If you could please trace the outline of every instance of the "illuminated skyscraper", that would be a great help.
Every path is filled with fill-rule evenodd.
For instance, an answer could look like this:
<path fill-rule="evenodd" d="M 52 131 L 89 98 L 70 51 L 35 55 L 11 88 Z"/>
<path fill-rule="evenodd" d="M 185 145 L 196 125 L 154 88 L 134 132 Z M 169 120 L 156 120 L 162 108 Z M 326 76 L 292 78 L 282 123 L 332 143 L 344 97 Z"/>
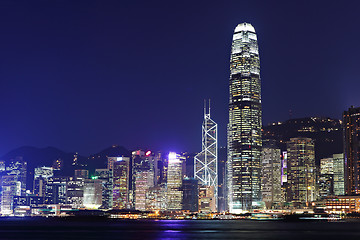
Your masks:
<path fill-rule="evenodd" d="M 343 113 L 344 139 L 344 148 L 345 170 L 345 192 L 347 195 L 360 194 L 360 136 L 359 138 L 360 130 L 360 107 L 356 108 L 352 107 L 348 110 Z"/>
<path fill-rule="evenodd" d="M 342 154 L 333 154 L 333 162 L 334 180 L 334 194 L 337 195 L 343 195 L 345 194 L 344 181 L 344 154 L 340 153 Z"/>
<path fill-rule="evenodd" d="M 260 179 L 260 174 L 261 170 L 260 163 L 260 159 L 262 143 L 261 130 L 262 124 L 260 68 L 260 64 L 257 39 L 254 27 L 248 23 L 240 23 L 235 29 L 233 37 L 230 64 L 230 80 L 229 84 L 230 90 L 229 113 L 228 136 L 228 184 L 229 210 L 233 213 L 238 213 L 242 211 L 257 208 L 261 200 Z"/>
<path fill-rule="evenodd" d="M 315 191 L 315 181 L 316 177 L 315 168 L 315 160 L 314 141 L 309 138 L 302 138 L 292 138 L 287 142 L 288 162 L 288 178 L 289 190 L 288 201 L 293 203 L 296 207 L 316 200 Z"/>
<path fill-rule="evenodd" d="M 86 209 L 98 209 L 102 204 L 102 184 L 100 179 L 85 179 L 83 195 L 83 203 Z M 116 163 L 115 166 L 117 165 Z"/>
<path fill-rule="evenodd" d="M 53 177 L 53 168 L 51 167 L 39 167 L 34 169 L 34 174 L 33 193 L 37 196 L 43 197 L 44 196 L 45 196 L 46 185 L 48 181 L 49 178 Z"/>
<path fill-rule="evenodd" d="M 112 170 L 106 169 L 96 169 L 95 172 L 95 177 L 93 178 L 101 180 L 102 186 L 102 204 L 100 208 L 103 209 L 111 209 L 113 205 L 113 174 Z"/>
<path fill-rule="evenodd" d="M 116 209 L 124 209 L 129 208 L 129 166 L 130 158 L 126 157 L 108 157 L 108 168 L 113 171 L 113 208 Z"/>
<path fill-rule="evenodd" d="M 195 179 L 199 180 L 199 184 L 207 186 L 214 186 L 214 194 L 215 206 L 217 206 L 218 186 L 218 155 L 217 132 L 217 125 L 210 117 L 210 101 L 209 106 L 208 113 L 206 110 L 206 106 L 204 106 L 204 119 L 202 127 L 202 151 L 194 157 L 194 173 Z"/>
<path fill-rule="evenodd" d="M 263 147 L 261 158 L 262 168 L 262 198 L 265 203 L 267 208 L 269 209 L 277 204 L 281 203 L 281 150 L 277 148 L 274 144 L 270 143 Z"/>
<path fill-rule="evenodd" d="M 170 152 L 168 158 L 168 163 L 167 186 L 167 199 L 168 204 L 167 209 L 170 210 L 181 210 L 182 208 L 182 196 L 183 196 L 181 187 L 182 187 L 183 174 L 182 171 L 182 165 L 185 158 L 174 152 Z"/>
<path fill-rule="evenodd" d="M 154 175 L 153 171 L 144 171 L 140 172 L 137 172 L 135 179 L 135 205 L 135 209 L 138 210 L 145 211 L 146 209 L 146 194 L 152 186 L 153 188 L 154 186 Z"/>

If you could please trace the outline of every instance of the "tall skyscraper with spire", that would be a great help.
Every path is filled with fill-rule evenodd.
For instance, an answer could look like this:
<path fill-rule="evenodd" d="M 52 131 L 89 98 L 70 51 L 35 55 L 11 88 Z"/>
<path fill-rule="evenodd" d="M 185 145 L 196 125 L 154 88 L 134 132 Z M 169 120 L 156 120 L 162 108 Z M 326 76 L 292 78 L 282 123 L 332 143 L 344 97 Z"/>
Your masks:
<path fill-rule="evenodd" d="M 218 184 L 218 154 L 217 131 L 217 124 L 211 119 L 210 114 L 210 99 L 209 101 L 208 111 L 206 108 L 206 103 L 204 103 L 204 118 L 202 126 L 202 151 L 194 157 L 194 173 L 195 179 L 199 180 L 199 184 L 212 187 L 214 188 L 214 192 L 215 204 L 217 208 Z"/>
<path fill-rule="evenodd" d="M 261 96 L 260 65 L 257 37 L 254 27 L 248 23 L 240 23 L 235 29 L 233 37 L 230 64 L 230 77 L 229 86 L 230 90 L 228 136 L 228 196 L 229 210 L 233 213 L 238 213 L 247 210 L 253 209 L 258 207 L 261 200 L 260 159 L 262 143 L 261 132 L 262 123 Z"/>

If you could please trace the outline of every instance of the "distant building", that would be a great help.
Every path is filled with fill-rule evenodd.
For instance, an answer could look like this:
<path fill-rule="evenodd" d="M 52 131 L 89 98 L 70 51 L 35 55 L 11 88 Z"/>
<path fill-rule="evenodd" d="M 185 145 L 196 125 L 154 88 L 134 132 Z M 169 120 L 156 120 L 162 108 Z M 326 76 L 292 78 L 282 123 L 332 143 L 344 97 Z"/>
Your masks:
<path fill-rule="evenodd" d="M 333 154 L 333 161 L 334 181 L 334 195 L 345 195 L 345 182 L 344 163 L 344 154 Z"/>
<path fill-rule="evenodd" d="M 102 185 L 101 180 L 97 179 L 85 179 L 83 196 L 83 205 L 88 209 L 99 209 L 102 204 Z"/>
<path fill-rule="evenodd" d="M 321 175 L 328 174 L 334 174 L 334 169 L 333 171 L 334 166 L 333 162 L 333 158 L 324 158 L 320 160 L 320 173 Z"/>
<path fill-rule="evenodd" d="M 262 176 L 261 180 L 262 192 L 262 198 L 265 203 L 267 208 L 269 209 L 273 207 L 277 204 L 281 204 L 281 150 L 274 145 L 275 144 L 267 143 L 263 147 L 261 156 Z"/>
<path fill-rule="evenodd" d="M 47 167 L 43 166 L 45 167 L 38 167 L 34 169 L 34 175 L 33 190 L 33 194 L 37 196 L 41 197 L 45 196 L 46 186 L 48 183 L 48 179 L 54 176 L 52 167 Z"/>
<path fill-rule="evenodd" d="M 17 183 L 17 191 L 16 195 L 23 196 L 26 194 L 26 190 L 27 190 L 26 186 L 27 168 L 27 162 L 22 159 L 24 158 L 19 156 L 14 159 L 11 160 L 7 168 L 6 169 L 8 175 L 14 175 Z"/>
<path fill-rule="evenodd" d="M 198 180 L 193 178 L 184 178 L 182 184 L 183 198 L 182 205 L 182 209 L 188 211 L 193 212 L 197 212 L 199 207 L 199 197 Z"/>
<path fill-rule="evenodd" d="M 6 175 L 1 177 L 1 187 L 2 191 L 1 198 L 1 214 L 4 215 L 11 215 L 13 212 L 13 200 L 14 198 L 17 194 L 17 179 L 16 175 Z"/>
<path fill-rule="evenodd" d="M 174 152 L 170 152 L 168 156 L 168 162 L 167 185 L 167 205 L 168 203 L 167 209 L 170 210 L 181 210 L 182 208 L 182 189 L 181 191 L 183 177 L 182 168 L 183 160 L 184 162 L 185 158 Z"/>
<path fill-rule="evenodd" d="M 79 178 L 88 179 L 89 177 L 89 171 L 84 169 L 79 169 L 75 170 L 75 178 Z"/>
<path fill-rule="evenodd" d="M 130 191 L 129 200 L 133 208 L 135 208 L 136 194 L 136 179 L 138 175 L 139 177 L 139 173 L 146 171 L 147 172 L 151 172 L 151 173 L 153 177 L 151 178 L 153 182 L 148 184 L 152 184 L 149 186 L 153 186 L 157 184 L 158 180 L 158 176 L 160 175 L 159 171 L 158 166 L 159 155 L 154 153 L 150 150 L 146 151 L 138 150 L 132 152 L 131 164 L 130 173 L 130 184 L 129 193 Z"/>
<path fill-rule="evenodd" d="M 0 173 L 6 171 L 6 168 L 5 161 L 0 161 Z"/>
<path fill-rule="evenodd" d="M 165 183 L 152 187 L 150 187 L 146 193 L 146 211 L 163 211 L 167 210 L 167 190 L 166 185 Z"/>
<path fill-rule="evenodd" d="M 47 183 L 46 186 L 45 203 L 48 204 L 58 204 L 62 205 L 67 204 L 67 187 L 68 177 L 52 177 L 50 178 L 49 178 Z"/>
<path fill-rule="evenodd" d="M 84 206 L 84 183 L 85 179 L 84 178 L 76 177 L 69 177 L 68 181 L 67 182 L 66 194 L 67 200 L 67 204 L 71 205 L 74 208 L 80 208 Z"/>
<path fill-rule="evenodd" d="M 360 136 L 360 107 L 358 108 L 350 107 L 348 111 L 344 111 L 343 115 L 344 137 L 344 148 L 345 170 L 345 193 L 348 195 L 360 194 Z"/>
<path fill-rule="evenodd" d="M 294 206 L 299 206 L 308 204 L 311 202 L 316 200 L 316 196 L 315 179 L 316 181 L 315 164 L 314 141 L 309 138 L 292 138 L 287 142 L 288 162 L 288 180 L 289 188 L 288 201 L 293 202 Z"/>
<path fill-rule="evenodd" d="M 148 171 L 137 172 L 135 178 L 135 208 L 136 210 L 145 211 L 146 209 L 146 194 L 149 190 L 150 188 L 154 186 L 154 175 L 153 171 L 148 170 Z"/>
<path fill-rule="evenodd" d="M 353 213 L 355 212 L 360 213 L 360 196 L 358 195 L 356 196 L 329 196 L 326 200 L 326 207 L 325 211 L 327 212 L 334 213 Z"/>
<path fill-rule="evenodd" d="M 113 170 L 113 208 L 116 209 L 125 209 L 130 207 L 129 202 L 129 174 L 130 170 L 129 167 L 130 162 L 130 158 L 126 157 L 108 157 L 108 162 L 109 170 Z"/>
<path fill-rule="evenodd" d="M 199 185 L 199 212 L 203 213 L 207 213 L 216 212 L 216 208 L 215 191 L 213 186 L 211 186 Z"/>
<path fill-rule="evenodd" d="M 320 166 L 320 159 L 329 157 L 333 154 L 343 152 L 343 134 L 341 120 L 328 118 L 329 117 L 308 117 L 304 118 L 291 119 L 281 122 L 274 122 L 263 127 L 263 139 L 272 139 L 276 140 L 278 146 L 282 151 L 286 151 L 286 144 L 291 138 L 304 137 L 313 139 L 315 143 L 315 162 L 316 166 Z"/>
<path fill-rule="evenodd" d="M 95 172 L 95 178 L 100 180 L 102 184 L 102 204 L 100 208 L 103 209 L 111 209 L 113 205 L 113 171 L 108 169 L 96 169 Z"/>

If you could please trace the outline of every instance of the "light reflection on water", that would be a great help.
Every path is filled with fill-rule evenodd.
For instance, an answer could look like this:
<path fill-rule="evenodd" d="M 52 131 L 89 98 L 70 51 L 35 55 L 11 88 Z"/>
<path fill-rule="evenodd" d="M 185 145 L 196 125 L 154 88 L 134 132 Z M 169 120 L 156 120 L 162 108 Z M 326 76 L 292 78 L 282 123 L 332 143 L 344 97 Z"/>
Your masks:
<path fill-rule="evenodd" d="M 38 239 L 36 240 L 48 239 L 55 240 L 60 239 L 64 240 L 71 239 L 101 239 L 105 240 L 120 239 L 130 239 L 134 240 L 139 239 L 287 239 L 291 240 L 302 239 L 359 239 L 360 235 L 360 222 L 263 222 L 240 220 L 160 220 L 156 221 L 150 220 L 104 220 L 88 221 L 42 220 L 24 219 L 17 221 L 13 219 L 9 221 L 0 219 L 0 239 Z"/>

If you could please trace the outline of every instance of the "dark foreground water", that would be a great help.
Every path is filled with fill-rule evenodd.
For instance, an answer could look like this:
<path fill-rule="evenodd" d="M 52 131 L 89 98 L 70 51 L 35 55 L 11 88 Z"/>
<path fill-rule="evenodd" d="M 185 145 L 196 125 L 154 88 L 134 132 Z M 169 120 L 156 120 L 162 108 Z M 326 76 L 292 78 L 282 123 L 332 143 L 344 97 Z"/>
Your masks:
<path fill-rule="evenodd" d="M 101 239 L 105 240 L 120 239 L 130 239 L 134 240 L 139 239 L 285 239 L 289 240 L 302 239 L 336 239 L 341 240 L 360 239 L 360 222 L 289 222 L 233 220 L 161 220 L 157 221 L 143 220 L 99 220 L 89 221 L 83 220 L 35 219 L 0 219 L 0 239 L 46 239 L 55 240 L 60 239 L 64 240 L 71 239 Z"/>

